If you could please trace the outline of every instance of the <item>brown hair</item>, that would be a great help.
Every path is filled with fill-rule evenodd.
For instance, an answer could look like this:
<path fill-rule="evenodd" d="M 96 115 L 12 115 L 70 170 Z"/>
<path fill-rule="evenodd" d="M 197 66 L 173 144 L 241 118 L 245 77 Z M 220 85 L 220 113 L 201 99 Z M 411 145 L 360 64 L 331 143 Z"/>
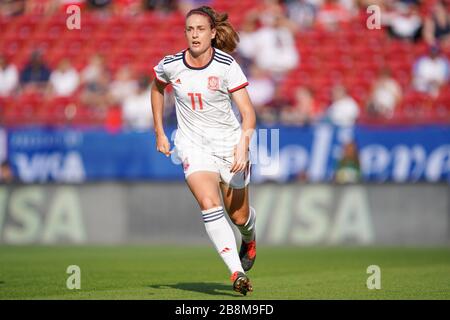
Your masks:
<path fill-rule="evenodd" d="M 216 28 L 216 35 L 214 39 L 212 39 L 211 45 L 216 48 L 230 54 L 235 50 L 239 41 L 239 37 L 237 33 L 231 24 L 228 20 L 228 13 L 219 13 L 210 7 L 206 6 L 201 6 L 203 7 L 196 8 L 189 11 L 186 16 L 186 20 L 190 16 L 194 14 L 199 14 L 209 17 L 211 29 Z"/>

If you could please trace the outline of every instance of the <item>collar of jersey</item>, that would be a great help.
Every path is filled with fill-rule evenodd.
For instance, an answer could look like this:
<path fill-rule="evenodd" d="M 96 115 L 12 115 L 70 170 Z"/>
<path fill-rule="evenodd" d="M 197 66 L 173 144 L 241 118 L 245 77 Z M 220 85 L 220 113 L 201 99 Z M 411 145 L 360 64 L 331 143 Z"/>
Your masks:
<path fill-rule="evenodd" d="M 189 65 L 186 60 L 185 56 L 186 52 L 189 49 L 185 49 L 183 52 L 183 62 L 186 67 L 193 70 L 201 70 L 206 68 L 210 65 L 213 60 L 215 56 L 215 52 L 216 52 L 214 47 L 212 47 L 213 51 L 213 53 L 209 62 L 205 65 L 201 67 L 194 67 Z"/>

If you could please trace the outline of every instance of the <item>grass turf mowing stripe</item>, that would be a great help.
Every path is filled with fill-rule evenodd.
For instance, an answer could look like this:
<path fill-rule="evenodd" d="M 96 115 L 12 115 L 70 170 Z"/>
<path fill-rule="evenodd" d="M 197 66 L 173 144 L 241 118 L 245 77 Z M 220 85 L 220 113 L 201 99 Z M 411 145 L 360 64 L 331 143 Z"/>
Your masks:
<path fill-rule="evenodd" d="M 248 273 L 256 291 L 245 297 L 233 292 L 226 267 L 212 247 L 136 246 L 0 246 L 0 299 L 232 299 L 450 299 L 450 248 L 393 248 L 351 247 L 345 248 L 323 247 L 266 247 L 259 245 L 256 266 Z M 367 275 L 366 270 L 369 265 L 378 265 L 381 269 L 381 290 L 368 290 L 366 286 Z M 70 290 L 66 288 L 66 281 L 69 276 L 66 272 L 68 265 L 78 265 L 81 269 L 81 290 Z"/>

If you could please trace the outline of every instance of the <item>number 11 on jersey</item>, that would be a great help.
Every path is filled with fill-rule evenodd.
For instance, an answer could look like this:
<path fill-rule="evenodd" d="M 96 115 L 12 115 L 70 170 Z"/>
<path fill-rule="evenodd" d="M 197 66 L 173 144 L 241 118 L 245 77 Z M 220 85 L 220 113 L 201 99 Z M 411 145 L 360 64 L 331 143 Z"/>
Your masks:
<path fill-rule="evenodd" d="M 188 95 L 191 99 L 192 109 L 195 110 L 196 108 L 195 97 L 199 98 L 198 99 L 199 105 L 199 109 L 202 110 L 203 110 L 203 107 L 201 93 L 188 93 Z"/>

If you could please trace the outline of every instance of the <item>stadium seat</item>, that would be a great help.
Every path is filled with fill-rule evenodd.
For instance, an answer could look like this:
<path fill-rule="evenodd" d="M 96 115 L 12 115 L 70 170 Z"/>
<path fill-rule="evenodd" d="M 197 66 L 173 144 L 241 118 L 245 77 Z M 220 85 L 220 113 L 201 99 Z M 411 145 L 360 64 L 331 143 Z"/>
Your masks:
<path fill-rule="evenodd" d="M 442 123 L 450 123 L 450 86 L 445 86 L 447 87 L 442 88 L 440 94 L 437 99 L 433 102 L 433 115 L 435 122 Z"/>

